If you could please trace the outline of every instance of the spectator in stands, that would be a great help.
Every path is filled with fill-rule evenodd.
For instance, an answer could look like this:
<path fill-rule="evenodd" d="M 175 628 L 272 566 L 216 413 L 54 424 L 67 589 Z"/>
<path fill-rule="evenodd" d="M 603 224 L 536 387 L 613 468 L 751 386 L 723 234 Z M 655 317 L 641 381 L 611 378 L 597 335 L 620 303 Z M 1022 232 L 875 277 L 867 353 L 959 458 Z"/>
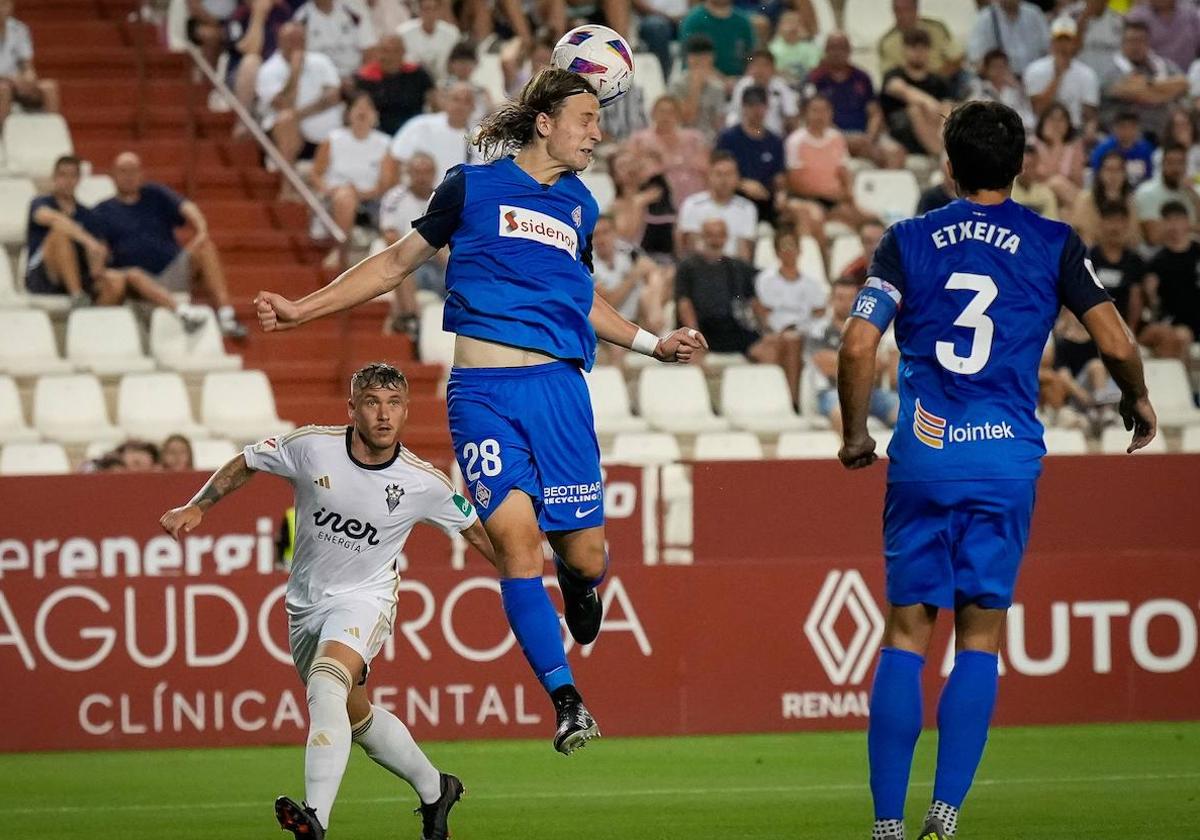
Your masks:
<path fill-rule="evenodd" d="M 1056 102 L 1043 111 L 1038 122 L 1033 142 L 1038 150 L 1039 168 L 1038 179 L 1046 183 L 1053 191 L 1060 207 L 1071 208 L 1083 185 L 1086 154 L 1082 141 L 1073 125 L 1067 108 L 1062 104 Z"/>
<path fill-rule="evenodd" d="M 1146 26 L 1151 50 L 1179 68 L 1187 69 L 1200 52 L 1200 12 L 1192 0 L 1144 0 L 1129 11 L 1125 20 L 1139 22 Z"/>
<path fill-rule="evenodd" d="M 834 125 L 844 133 L 852 156 L 868 159 L 895 168 L 903 167 L 904 149 L 885 137 L 882 111 L 876 98 L 874 86 L 866 72 L 850 63 L 851 45 L 845 33 L 834 31 L 827 36 L 822 62 L 809 74 L 806 84 L 805 98 L 819 92 L 832 103 Z"/>
<path fill-rule="evenodd" d="M 833 429 L 841 433 L 842 425 L 836 385 L 838 352 L 841 345 L 842 333 L 858 292 L 858 285 L 847 277 L 834 282 L 830 298 L 830 319 L 818 323 L 810 333 L 805 344 L 808 365 L 812 365 L 817 383 L 817 411 L 828 419 Z M 877 384 L 871 393 L 869 414 L 890 426 L 895 426 L 900 401 L 894 391 L 885 391 Z M 887 366 L 880 365 L 880 376 L 886 372 Z"/>
<path fill-rule="evenodd" d="M 1187 149 L 1174 143 L 1163 148 L 1162 165 L 1156 175 L 1139 185 L 1134 194 L 1134 202 L 1143 237 L 1148 244 L 1154 246 L 1163 244 L 1162 215 L 1164 207 L 1169 203 L 1176 203 L 1183 206 L 1194 228 L 1200 216 L 1200 197 L 1186 179 Z"/>
<path fill-rule="evenodd" d="M 549 65 L 557 38 L 544 33 L 538 36 L 536 40 L 529 42 L 517 38 L 505 44 L 500 53 L 505 93 L 512 98 L 517 98 L 523 88 L 539 70 Z"/>
<path fill-rule="evenodd" d="M 1035 113 L 1040 117 L 1055 103 L 1065 106 L 1072 124 L 1081 128 L 1084 136 L 1090 138 L 1095 136 L 1100 94 L 1099 79 L 1093 70 L 1075 57 L 1078 50 L 1078 29 L 1075 20 L 1068 16 L 1061 16 L 1053 22 L 1051 29 L 1051 54 L 1034 61 L 1026 68 L 1023 79 L 1025 90 L 1029 97 Z"/>
<path fill-rule="evenodd" d="M 447 74 L 439 86 L 439 90 L 447 90 L 459 83 L 469 84 L 474 93 L 474 108 L 468 122 L 473 126 L 478 125 L 493 108 L 494 104 L 488 91 L 484 86 L 475 83 L 472 78 L 478 65 L 476 49 L 471 43 L 459 42 L 451 50 L 447 60 Z"/>
<path fill-rule="evenodd" d="M 759 271 L 755 280 L 756 297 L 765 311 L 766 327 L 771 333 L 779 336 L 782 344 L 789 345 L 789 351 L 782 354 L 786 378 L 793 389 L 791 395 L 793 404 L 798 403 L 800 371 L 799 366 L 803 359 L 802 344 L 804 338 L 824 315 L 828 304 L 829 286 L 824 280 L 801 272 L 798 262 L 800 250 L 798 238 L 794 232 L 784 229 L 775 234 L 774 244 L 779 266 Z M 801 346 L 792 352 L 790 347 L 793 343 Z M 787 369 L 792 364 L 796 365 L 795 369 Z"/>
<path fill-rule="evenodd" d="M 1066 8 L 1065 13 L 1076 20 L 1081 46 L 1078 58 L 1092 69 L 1099 77 L 1107 69 L 1112 57 L 1120 48 L 1123 24 L 1123 17 L 1108 5 L 1107 0 L 1077 0 Z"/>
<path fill-rule="evenodd" d="M 1089 428 L 1097 430 L 1115 421 L 1116 417 L 1113 407 L 1120 399 L 1120 392 L 1109 376 L 1101 360 L 1094 340 L 1075 315 L 1064 307 L 1053 330 L 1053 371 L 1059 379 L 1065 400 L 1060 397 L 1055 425 L 1064 428 Z"/>
<path fill-rule="evenodd" d="M 1096 244 L 1089 249 L 1088 254 L 1097 278 L 1113 298 L 1118 310 L 1135 336 L 1142 331 L 1145 299 L 1143 283 L 1147 270 L 1146 264 L 1134 249 L 1129 246 L 1131 218 L 1126 205 L 1114 202 L 1102 206 Z"/>
<path fill-rule="evenodd" d="M 797 124 L 800 112 L 798 95 L 777 72 L 773 54 L 768 49 L 758 49 L 751 53 L 746 75 L 735 83 L 728 108 L 727 125 L 736 124 L 740 117 L 742 96 L 751 86 L 760 87 L 767 93 L 768 103 L 764 126 L 779 138 L 785 137 Z"/>
<path fill-rule="evenodd" d="M 848 167 L 849 151 L 844 137 L 832 124 L 832 105 L 823 95 L 813 95 L 805 104 L 805 125 L 788 136 L 785 146 L 788 192 L 801 201 L 791 205 L 802 221 L 801 228 L 825 245 L 824 223 L 828 220 L 839 221 L 856 229 L 866 218 L 855 206 L 852 195 L 852 176 Z"/>
<path fill-rule="evenodd" d="M 503 39 L 510 39 L 528 45 L 533 43 L 534 24 L 526 14 L 522 0 L 462 0 L 459 9 L 458 19 L 464 30 L 469 32 L 472 42 L 481 43 L 497 33 Z"/>
<path fill-rule="evenodd" d="M 1120 153 L 1125 161 L 1126 171 L 1131 184 L 1135 186 L 1153 174 L 1153 144 L 1143 136 L 1138 114 L 1130 110 L 1119 112 L 1113 121 L 1111 135 L 1094 148 L 1091 155 L 1091 167 L 1095 171 L 1106 154 L 1114 150 Z"/>
<path fill-rule="evenodd" d="M 125 472 L 126 468 L 121 457 L 114 452 L 108 452 L 80 465 L 79 472 L 84 473 L 104 473 Z"/>
<path fill-rule="evenodd" d="M 1193 225 L 1186 206 L 1177 202 L 1168 202 L 1162 209 L 1162 246 L 1150 260 L 1145 285 L 1147 305 L 1150 313 L 1147 325 L 1139 336 L 1142 344 L 1153 347 L 1159 356 L 1179 358 L 1187 364 L 1190 345 L 1200 333 L 1200 265 L 1200 246 L 1193 237 Z"/>
<path fill-rule="evenodd" d="M 862 253 L 839 272 L 839 277 L 852 280 L 860 287 L 866 282 L 875 251 L 885 231 L 884 226 L 877 221 L 867 221 L 859 228 L 859 236 L 862 247 Z"/>
<path fill-rule="evenodd" d="M 224 43 L 226 28 L 238 5 L 238 0 L 186 0 L 188 17 L 186 27 L 188 40 L 199 47 L 207 62 L 215 68 L 219 59 Z"/>
<path fill-rule="evenodd" d="M 606 144 L 611 149 L 612 145 L 622 143 L 635 133 L 644 129 L 650 124 L 646 115 L 645 96 L 641 87 L 635 80 L 624 95 L 615 101 L 604 106 L 603 114 L 600 124 L 602 135 L 602 144 Z"/>
<path fill-rule="evenodd" d="M 686 68 L 680 71 L 668 87 L 668 92 L 675 96 L 679 103 L 681 124 L 701 131 L 709 142 L 725 124 L 727 90 L 724 81 L 715 67 L 713 42 L 707 35 L 699 34 L 689 38 L 684 46 L 687 62 Z"/>
<path fill-rule="evenodd" d="M 890 135 L 910 153 L 936 156 L 942 152 L 942 122 L 952 106 L 949 102 L 950 90 L 946 80 L 929 71 L 930 49 L 930 36 L 920 28 L 904 34 L 904 60 L 902 65 L 886 74 L 883 79 L 880 102 Z"/>
<path fill-rule="evenodd" d="M 349 233 L 357 222 L 373 228 L 377 225 L 380 199 L 389 186 L 383 171 L 383 162 L 387 156 L 391 138 L 377 129 L 378 115 L 369 94 L 361 92 L 356 95 L 347 111 L 347 126 L 338 128 L 318 147 L 310 177 L 313 190 L 326 204 L 334 220 L 342 231 Z M 342 255 L 340 248 L 334 248 L 327 257 L 326 268 L 339 268 Z"/>
<path fill-rule="evenodd" d="M 345 0 L 307 0 L 295 13 L 292 20 L 305 27 L 308 50 L 327 56 L 333 63 L 346 91 L 351 89 L 353 76 L 362 65 L 373 60 L 373 52 L 378 39 L 369 16 L 365 15 L 360 7 L 352 5 Z"/>
<path fill-rule="evenodd" d="M 450 52 L 462 39 L 463 35 L 459 28 L 444 18 L 444 0 L 419 0 L 416 4 L 418 16 L 401 25 L 397 31 L 405 42 L 406 52 L 410 59 L 420 64 L 439 82 L 447 76 Z"/>
<path fill-rule="evenodd" d="M 192 446 L 188 438 L 180 434 L 172 434 L 165 439 L 160 448 L 160 461 L 163 470 L 168 472 L 183 471 L 192 471 L 194 467 L 193 451 Z"/>
<path fill-rule="evenodd" d="M 741 178 L 737 192 L 755 203 L 759 219 L 773 223 L 776 217 L 776 197 L 784 187 L 785 180 L 783 176 L 785 161 L 783 140 L 766 126 L 769 111 L 768 94 L 765 88 L 753 86 L 744 91 L 741 97 L 741 123 L 724 130 L 718 137 L 716 148 L 730 153 L 735 159 Z"/>
<path fill-rule="evenodd" d="M 112 252 L 112 264 L 121 269 L 137 268 L 156 278 L 157 282 L 171 291 L 187 292 L 194 280 L 204 289 L 217 311 L 218 323 L 223 334 L 232 338 L 244 338 L 247 330 L 237 319 L 229 296 L 219 254 L 209 235 L 207 220 L 198 205 L 160 184 L 144 181 L 140 158 L 132 152 L 124 152 L 116 158 L 112 172 L 118 195 L 101 203 L 96 209 Z M 191 226 L 194 235 L 185 248 L 177 243 L 175 231 L 186 224 Z"/>
<path fill-rule="evenodd" d="M 1006 54 L 1000 50 L 991 50 L 984 56 L 980 69 L 980 74 L 969 85 L 967 95 L 970 100 L 995 101 L 1007 105 L 1019 114 L 1027 130 L 1031 129 L 1036 123 L 1031 103 L 1022 84 L 1011 71 Z"/>
<path fill-rule="evenodd" d="M 781 336 L 769 332 L 766 322 L 766 311 L 755 295 L 755 270 L 749 262 L 728 255 L 726 223 L 720 218 L 714 217 L 703 222 L 697 250 L 682 259 L 676 273 L 675 295 L 679 325 L 700 330 L 706 338 L 711 352 L 742 354 L 754 362 L 781 364 L 784 344 Z M 789 341 L 789 352 L 798 353 L 801 345 L 799 341 Z M 798 370 L 800 364 L 792 362 L 791 367 Z"/>
<path fill-rule="evenodd" d="M 957 199 L 954 182 L 947 176 L 943 174 L 941 180 L 927 188 L 921 194 L 916 209 L 916 214 L 921 215 L 931 212 L 944 206 Z M 945 166 L 943 157 L 943 171 Z"/>
<path fill-rule="evenodd" d="M 482 160 L 477 151 L 470 143 L 469 134 L 472 127 L 468 122 L 475 104 L 474 92 L 468 84 L 458 83 L 451 88 L 439 92 L 438 99 L 444 110 L 433 113 L 419 115 L 409 120 L 393 138 L 385 168 L 388 183 L 396 183 L 401 169 L 415 152 L 422 151 L 432 156 L 437 163 L 435 183 L 440 183 L 446 172 L 455 165 Z"/>
<path fill-rule="evenodd" d="M 1187 162 L 1185 172 L 1185 180 L 1190 183 L 1195 183 L 1200 176 L 1200 145 L 1197 141 L 1197 131 L 1194 113 L 1184 107 L 1180 106 L 1172 109 L 1169 115 L 1164 136 L 1160 138 L 1161 144 L 1153 151 L 1152 164 L 1155 171 L 1160 170 L 1164 147 L 1171 145 L 1179 145 L 1187 150 Z"/>
<path fill-rule="evenodd" d="M 147 441 L 135 440 L 127 440 L 118 446 L 113 452 L 120 457 L 126 471 L 133 472 L 148 472 L 161 470 L 160 452 L 156 445 Z"/>
<path fill-rule="evenodd" d="M 728 79 L 737 79 L 744 73 L 746 61 L 755 44 L 755 37 L 750 18 L 743 10 L 736 8 L 731 0 L 701 0 L 683 19 L 680 26 L 679 39 L 686 42 L 692 35 L 702 33 L 710 38 L 715 48 L 715 65 L 717 70 Z"/>
<path fill-rule="evenodd" d="M 1121 150 L 1111 149 L 1101 158 L 1099 165 L 1094 170 L 1091 187 L 1079 193 L 1071 210 L 1070 221 L 1084 242 L 1090 244 L 1098 241 L 1101 219 L 1101 209 L 1112 204 L 1123 206 L 1129 219 L 1134 219 L 1136 215 L 1133 198 L 1133 186 L 1128 177 L 1126 162 Z M 1131 223 L 1128 227 L 1128 247 L 1137 247 L 1142 241 L 1139 227 Z"/>
<path fill-rule="evenodd" d="M 404 0 L 359 0 L 370 17 L 374 31 L 381 37 L 387 34 L 394 33 L 399 26 L 411 18 L 408 3 Z"/>
<path fill-rule="evenodd" d="M 896 24 L 882 36 L 877 45 L 880 72 L 885 74 L 903 64 L 903 37 L 905 33 L 919 29 L 929 34 L 931 44 L 930 70 L 951 82 L 952 90 L 963 71 L 964 52 L 961 46 L 957 44 L 945 24 L 937 19 L 919 15 L 918 0 L 893 0 L 892 9 Z"/>
<path fill-rule="evenodd" d="M 1142 129 L 1156 135 L 1161 134 L 1165 128 L 1167 115 L 1171 105 L 1186 95 L 1189 85 L 1181 70 L 1171 62 L 1151 50 L 1148 29 L 1143 22 L 1127 19 L 1124 25 L 1120 52 L 1112 56 L 1105 72 L 1100 74 L 1102 94 L 1102 124 L 1121 111 L 1133 110 Z"/>
<path fill-rule="evenodd" d="M 379 225 L 385 244 L 392 245 L 412 230 L 413 221 L 424 214 L 436 185 L 437 161 L 427 152 L 416 150 L 408 160 L 406 169 L 407 183 L 394 186 L 384 194 L 380 208 Z M 393 294 L 391 314 L 385 328 L 386 332 L 406 333 L 415 338 L 417 334 L 418 313 L 416 289 L 424 289 L 445 297 L 445 273 L 449 249 L 441 249 L 437 254 L 414 271 L 409 282 L 401 283 Z"/>
<path fill-rule="evenodd" d="M 740 179 L 736 160 L 729 152 L 717 150 L 712 153 L 708 176 L 708 190 L 688 196 L 680 205 L 677 224 L 678 254 L 685 255 L 700 248 L 703 224 L 709 219 L 718 218 L 724 222 L 722 241 L 726 256 L 736 257 L 748 263 L 752 263 L 757 235 L 758 215 L 754 203 L 736 193 Z"/>
<path fill-rule="evenodd" d="M 1015 73 L 1023 74 L 1026 67 L 1035 60 L 1047 54 L 1050 40 L 1049 28 L 1044 14 L 1037 6 L 1025 0 L 994 0 L 979 11 L 968 40 L 967 57 L 972 64 L 977 65 L 988 51 L 998 48 L 1006 53 Z"/>
<path fill-rule="evenodd" d="M 264 126 L 286 161 L 293 163 L 298 159 L 311 159 L 318 145 L 343 123 L 344 108 L 341 96 L 341 81 L 337 69 L 330 58 L 321 53 L 306 49 L 305 29 L 293 21 L 280 28 L 278 38 L 279 48 L 260 68 L 256 82 L 256 91 Z M 290 188 L 284 180 L 280 197 L 291 198 Z"/>
<path fill-rule="evenodd" d="M 292 9 L 284 0 L 241 0 L 227 26 L 225 37 L 228 59 L 226 80 L 241 105 L 252 113 L 255 109 L 256 87 L 259 72 L 264 62 L 275 54 L 278 44 L 278 31 L 291 19 Z M 244 130 L 240 122 L 233 129 L 236 136 Z"/>
<path fill-rule="evenodd" d="M 435 96 L 433 79 L 419 64 L 406 62 L 404 40 L 392 33 L 380 39 L 378 46 L 378 58 L 359 69 L 355 79 L 358 89 L 369 94 L 379 114 L 379 130 L 392 136 L 411 118 L 424 112 Z"/>
<path fill-rule="evenodd" d="M 592 238 L 592 273 L 597 293 L 627 319 L 643 325 L 650 331 L 657 334 L 665 329 L 663 309 L 669 293 L 668 273 L 636 248 L 618 239 L 612 217 L 603 214 L 597 221 Z M 610 353 L 610 358 L 615 364 L 623 353 Z"/>
<path fill-rule="evenodd" d="M 1041 176 L 1042 170 L 1038 148 L 1034 142 L 1026 143 L 1023 165 L 1021 170 L 1014 182 L 1011 194 L 1012 200 L 1049 219 L 1059 219 L 1058 201 L 1054 192 Z"/>
<path fill-rule="evenodd" d="M 669 185 L 661 171 L 661 163 L 652 152 L 640 156 L 626 146 L 610 159 L 610 169 L 614 178 L 615 194 L 611 209 L 617 237 L 624 242 L 637 245 L 656 262 L 674 264 L 674 231 L 676 212 Z M 656 173 L 647 177 L 646 172 Z"/>
<path fill-rule="evenodd" d="M 51 80 L 39 80 L 33 64 L 34 49 L 29 27 L 13 17 L 14 0 L 0 0 L 0 87 L 0 125 L 6 120 L 15 103 L 27 110 L 44 110 L 54 112 L 59 110 L 57 83 Z"/>
<path fill-rule="evenodd" d="M 776 64 L 784 78 L 791 84 L 796 84 L 804 80 L 810 71 L 820 64 L 821 56 L 821 49 L 815 37 L 815 33 L 806 29 L 800 12 L 794 9 L 787 9 L 780 14 L 774 39 L 770 41 L 768 48 L 775 58 Z"/>
<path fill-rule="evenodd" d="M 678 99 L 666 93 L 656 101 L 651 113 L 651 126 L 636 133 L 629 139 L 629 149 L 634 155 L 657 158 L 658 167 L 649 169 L 644 173 L 648 178 L 660 173 L 665 176 L 674 206 L 679 207 L 687 197 L 704 189 L 711 146 L 700 131 L 682 126 L 680 121 L 681 109 Z"/>
<path fill-rule="evenodd" d="M 638 36 L 647 50 L 654 54 L 659 61 L 664 79 L 670 77 L 672 66 L 671 46 L 676 37 L 680 23 L 688 10 L 688 0 L 633 0 L 632 4 L 639 17 Z"/>

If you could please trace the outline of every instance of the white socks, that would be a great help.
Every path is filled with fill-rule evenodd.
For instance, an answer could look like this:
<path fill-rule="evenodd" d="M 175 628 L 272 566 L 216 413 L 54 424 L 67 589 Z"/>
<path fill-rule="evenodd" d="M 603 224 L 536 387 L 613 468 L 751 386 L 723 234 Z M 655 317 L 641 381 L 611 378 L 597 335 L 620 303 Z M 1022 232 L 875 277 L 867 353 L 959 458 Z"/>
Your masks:
<path fill-rule="evenodd" d="M 390 712 L 372 704 L 371 715 L 353 726 L 353 740 L 360 745 L 372 760 L 410 784 L 418 794 L 423 804 L 431 804 L 441 796 L 441 780 L 439 771 L 434 767 L 415 742 L 405 724 Z"/>
<path fill-rule="evenodd" d="M 947 836 L 952 837 L 956 834 L 957 825 L 958 809 L 951 805 L 940 800 L 936 800 L 932 802 L 927 814 L 926 820 L 935 819 L 940 820 Z"/>
<path fill-rule="evenodd" d="M 305 755 L 305 798 L 307 805 L 314 809 L 322 825 L 327 829 L 331 810 L 347 765 L 351 744 L 351 728 L 346 709 L 347 701 L 352 682 L 349 672 L 336 659 L 321 657 L 315 660 L 309 671 L 307 689 L 310 724 Z"/>

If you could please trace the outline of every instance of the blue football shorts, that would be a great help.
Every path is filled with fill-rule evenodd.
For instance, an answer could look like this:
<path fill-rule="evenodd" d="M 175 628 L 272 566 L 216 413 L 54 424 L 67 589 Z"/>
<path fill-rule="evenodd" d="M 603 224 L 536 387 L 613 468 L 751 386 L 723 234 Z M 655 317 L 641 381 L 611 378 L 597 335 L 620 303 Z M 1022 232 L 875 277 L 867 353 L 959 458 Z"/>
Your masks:
<path fill-rule="evenodd" d="M 922 603 L 950 609 L 973 604 L 988 609 L 1005 609 L 1011 606 L 1018 571 L 1028 540 L 1036 492 L 1036 478 L 888 483 L 885 499 L 884 530 L 887 599 L 894 606 Z"/>
<path fill-rule="evenodd" d="M 449 426 L 457 460 L 480 516 L 485 522 L 514 489 L 530 496 L 541 529 L 546 532 L 567 531 L 603 525 L 604 501 L 599 450 L 588 388 L 580 368 L 565 361 L 532 366 L 509 368 L 452 368 L 447 389 Z"/>

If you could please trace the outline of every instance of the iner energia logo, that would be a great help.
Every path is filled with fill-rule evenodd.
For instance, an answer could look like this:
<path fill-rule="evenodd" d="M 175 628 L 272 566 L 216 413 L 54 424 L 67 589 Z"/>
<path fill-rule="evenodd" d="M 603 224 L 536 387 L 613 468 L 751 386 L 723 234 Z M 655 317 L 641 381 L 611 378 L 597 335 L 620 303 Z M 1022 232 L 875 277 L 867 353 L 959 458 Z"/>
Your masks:
<path fill-rule="evenodd" d="M 855 570 L 832 570 L 828 574 L 804 625 L 804 631 L 829 679 L 834 685 L 858 684 L 862 682 L 873 660 L 884 629 L 884 619 L 871 592 L 859 572 Z M 849 641 L 844 644 L 838 634 L 837 625 L 844 612 L 848 612 L 855 626 Z"/>

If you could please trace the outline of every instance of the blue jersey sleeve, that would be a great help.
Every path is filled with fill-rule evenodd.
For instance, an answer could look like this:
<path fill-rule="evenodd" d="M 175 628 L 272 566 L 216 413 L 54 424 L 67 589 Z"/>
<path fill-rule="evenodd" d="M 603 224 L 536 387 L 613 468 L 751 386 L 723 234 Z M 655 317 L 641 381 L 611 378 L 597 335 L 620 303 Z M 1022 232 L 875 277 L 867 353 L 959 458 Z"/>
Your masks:
<path fill-rule="evenodd" d="M 868 278 L 856 300 L 850 316 L 869 321 L 881 331 L 886 330 L 898 311 L 905 283 L 901 256 L 894 228 L 885 232 L 877 247 L 868 272 Z"/>
<path fill-rule="evenodd" d="M 1099 304 L 1113 300 L 1095 273 L 1092 263 L 1087 257 L 1086 247 L 1075 231 L 1071 230 L 1068 234 L 1060 258 L 1058 286 L 1059 301 L 1076 316 L 1081 318 L 1086 311 Z"/>
<path fill-rule="evenodd" d="M 465 198 L 465 174 L 460 165 L 451 169 L 433 193 L 425 214 L 413 221 L 412 226 L 432 247 L 439 249 L 446 246 L 460 225 Z"/>

